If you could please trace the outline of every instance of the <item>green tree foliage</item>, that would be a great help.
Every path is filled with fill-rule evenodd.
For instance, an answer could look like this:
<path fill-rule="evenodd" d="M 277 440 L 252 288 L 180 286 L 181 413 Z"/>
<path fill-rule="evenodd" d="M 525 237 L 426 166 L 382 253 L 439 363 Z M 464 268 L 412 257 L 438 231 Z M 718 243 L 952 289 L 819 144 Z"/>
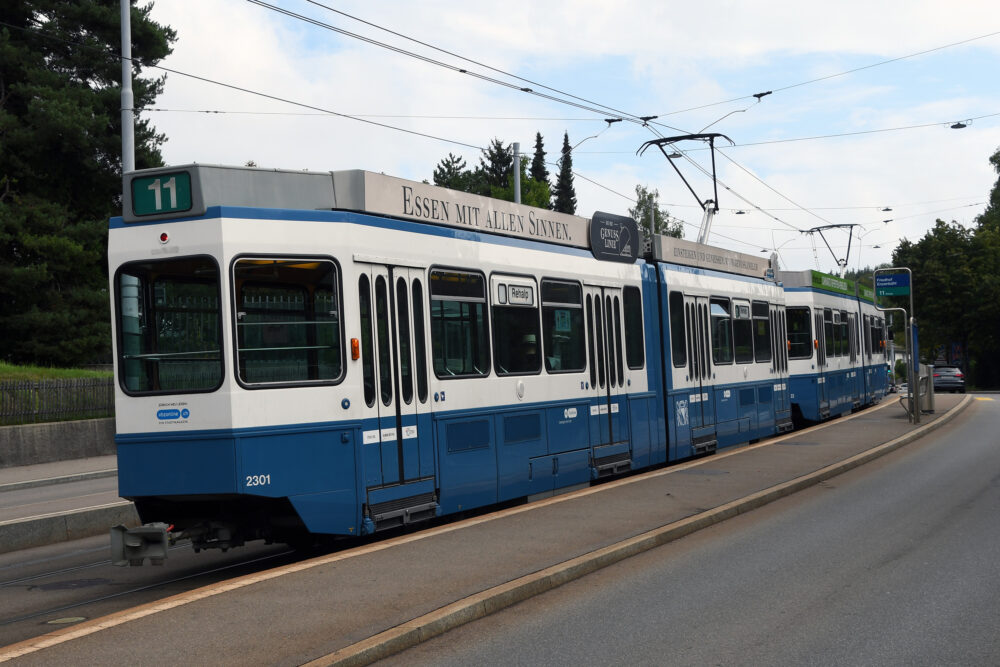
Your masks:
<path fill-rule="evenodd" d="M 990 203 L 973 229 L 966 229 L 956 223 L 937 221 L 935 227 L 916 243 L 904 239 L 893 253 L 893 265 L 909 267 L 913 272 L 914 307 L 918 324 L 921 355 L 925 361 L 932 362 L 942 355 L 946 361 L 964 366 L 973 384 L 982 387 L 1000 386 L 1000 244 L 1000 178 L 991 190 Z M 989 159 L 1000 176 L 1000 149 Z M 965 354 L 957 359 L 950 356 L 956 345 Z"/>
<path fill-rule="evenodd" d="M 532 179 L 540 183 L 549 184 L 548 178 L 549 174 L 545 160 L 545 154 L 543 141 L 541 133 L 536 131 L 536 138 L 533 158 L 531 163 L 530 176 Z M 550 208 L 551 202 L 545 207 Z"/>
<path fill-rule="evenodd" d="M 539 208 L 548 208 L 551 196 L 548 182 L 536 180 L 528 176 L 528 157 L 521 156 L 521 203 Z M 514 201 L 514 184 L 512 171 L 506 188 L 492 188 L 491 197 L 508 201 Z"/>
<path fill-rule="evenodd" d="M 553 210 L 564 213 L 575 214 L 577 203 L 573 182 L 572 161 L 571 149 L 568 138 L 568 133 L 564 133 L 564 139 L 560 161 L 560 168 L 553 191 Z"/>
<path fill-rule="evenodd" d="M 465 191 L 468 179 L 468 171 L 466 167 L 466 163 L 464 159 L 449 152 L 448 156 L 442 160 L 435 169 L 433 175 L 433 181 L 434 185 L 462 191 Z"/>
<path fill-rule="evenodd" d="M 485 182 L 490 188 L 495 187 L 502 188 L 506 186 L 513 172 L 513 150 L 512 145 L 505 146 L 500 139 L 494 138 L 488 147 L 482 151 L 479 170 L 483 174 Z"/>
<path fill-rule="evenodd" d="M 435 168 L 433 178 L 436 185 L 474 194 L 510 201 L 514 201 L 513 168 L 513 150 L 511 145 L 506 145 L 498 138 L 491 141 L 490 146 L 482 151 L 479 166 L 474 170 L 467 169 L 465 160 L 450 153 Z M 521 183 L 522 203 L 541 208 L 549 208 L 550 190 L 548 182 L 538 182 L 527 175 L 527 157 L 521 156 Z"/>
<path fill-rule="evenodd" d="M 0 351 L 6 361 L 68 366 L 88 362 L 110 351 L 106 263 L 107 218 L 121 211 L 120 113 L 119 4 L 112 0 L 9 0 L 0 7 L 0 39 Z M 137 110 L 151 104 L 163 89 L 164 78 L 142 78 L 142 68 L 169 55 L 175 32 L 150 20 L 151 5 L 138 7 L 132 3 L 134 97 Z M 159 147 L 165 139 L 143 120 L 135 127 L 137 168 L 162 165 Z"/>
<path fill-rule="evenodd" d="M 636 206 L 629 209 L 630 216 L 638 222 L 640 232 L 645 240 L 652 234 L 659 234 L 683 239 L 683 226 L 680 221 L 672 222 L 667 211 L 659 206 L 659 193 L 656 189 L 651 190 L 641 185 L 637 185 L 635 189 L 636 193 Z"/>

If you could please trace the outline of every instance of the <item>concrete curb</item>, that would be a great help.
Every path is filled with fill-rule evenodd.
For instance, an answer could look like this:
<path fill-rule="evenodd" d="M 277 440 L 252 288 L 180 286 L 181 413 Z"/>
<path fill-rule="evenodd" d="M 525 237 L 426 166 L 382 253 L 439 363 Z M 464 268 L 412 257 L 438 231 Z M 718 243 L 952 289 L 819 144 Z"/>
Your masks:
<path fill-rule="evenodd" d="M 17 491 L 27 489 L 66 483 L 111 477 L 117 476 L 117 469 L 107 469 L 109 470 L 94 471 L 63 476 L 29 480 L 4 484 L 0 484 L 0 493 L 11 491 Z"/>
<path fill-rule="evenodd" d="M 974 400 L 969 394 L 961 403 L 940 418 L 907 434 L 865 452 L 746 497 L 564 562 L 468 597 L 307 663 L 305 667 L 352 666 L 369 665 L 472 621 L 479 619 L 630 557 L 644 552 L 725 520 L 768 504 L 860 466 L 902 447 L 949 423 Z"/>
<path fill-rule="evenodd" d="M 4 553 L 103 534 L 108 534 L 110 527 L 119 524 L 130 526 L 139 526 L 139 519 L 132 503 L 127 501 L 119 502 L 62 513 L 57 513 L 10 521 L 0 522 L 0 553 Z"/>

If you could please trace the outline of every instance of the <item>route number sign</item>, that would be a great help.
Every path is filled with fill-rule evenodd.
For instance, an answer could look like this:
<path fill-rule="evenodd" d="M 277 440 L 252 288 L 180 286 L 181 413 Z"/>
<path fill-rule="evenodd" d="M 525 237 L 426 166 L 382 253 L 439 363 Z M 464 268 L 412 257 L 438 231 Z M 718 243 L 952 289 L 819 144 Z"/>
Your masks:
<path fill-rule="evenodd" d="M 140 216 L 189 211 L 192 207 L 191 184 L 190 174 L 186 172 L 178 172 L 133 179 L 131 183 L 133 215 Z"/>

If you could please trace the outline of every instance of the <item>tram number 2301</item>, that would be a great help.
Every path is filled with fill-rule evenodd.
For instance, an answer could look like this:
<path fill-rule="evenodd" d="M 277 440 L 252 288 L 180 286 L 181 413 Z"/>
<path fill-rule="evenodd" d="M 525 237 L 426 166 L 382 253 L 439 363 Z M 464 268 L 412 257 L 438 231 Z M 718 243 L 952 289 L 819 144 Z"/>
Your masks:
<path fill-rule="evenodd" d="M 271 483 L 271 479 L 270 474 L 263 474 L 259 475 L 246 475 L 246 487 L 252 487 L 270 485 Z"/>

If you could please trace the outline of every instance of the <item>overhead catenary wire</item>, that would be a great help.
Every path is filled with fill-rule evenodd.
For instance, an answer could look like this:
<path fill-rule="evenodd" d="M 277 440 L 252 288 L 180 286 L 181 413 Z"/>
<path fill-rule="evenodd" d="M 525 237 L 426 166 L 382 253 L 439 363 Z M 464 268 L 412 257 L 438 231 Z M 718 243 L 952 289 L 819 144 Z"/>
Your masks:
<path fill-rule="evenodd" d="M 984 39 L 1000 35 L 1000 30 L 989 33 L 890 59 L 884 60 L 848 70 L 808 80 L 771 89 L 768 93 L 775 93 L 855 73 L 861 71 L 942 50 Z M 744 95 L 720 101 L 673 111 L 659 113 L 658 116 L 669 116 L 750 99 L 762 93 Z"/>

